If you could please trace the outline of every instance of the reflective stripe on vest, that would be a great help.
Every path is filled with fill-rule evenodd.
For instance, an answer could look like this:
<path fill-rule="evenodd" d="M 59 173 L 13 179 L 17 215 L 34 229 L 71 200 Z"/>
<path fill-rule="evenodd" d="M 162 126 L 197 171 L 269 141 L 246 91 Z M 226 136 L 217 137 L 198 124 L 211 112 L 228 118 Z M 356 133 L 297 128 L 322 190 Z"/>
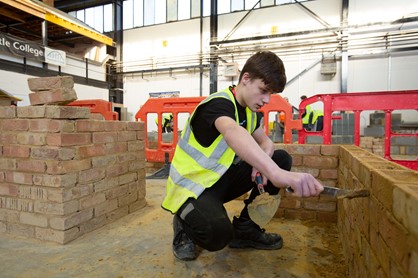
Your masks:
<path fill-rule="evenodd" d="M 195 138 L 190 125 L 191 120 L 195 112 L 188 118 L 188 120 L 176 147 L 176 151 L 171 164 L 169 177 L 167 181 L 167 187 L 166 196 L 161 206 L 175 214 L 188 198 L 197 198 L 207 188 L 211 187 L 228 169 L 234 160 L 235 154 L 226 142 L 221 133 L 210 146 L 206 148 L 200 145 Z M 236 121 L 239 122 L 237 107 L 233 95 L 227 88 L 225 91 L 218 92 L 209 96 L 198 105 L 199 106 L 215 98 L 223 97 L 228 99 L 234 103 Z M 256 125 L 256 114 L 246 107 L 247 129 L 251 134 L 254 130 Z"/>
<path fill-rule="evenodd" d="M 311 105 L 306 105 L 305 110 L 305 114 L 303 118 L 302 119 L 302 124 L 309 124 L 309 118 L 310 114 L 312 111 Z"/>

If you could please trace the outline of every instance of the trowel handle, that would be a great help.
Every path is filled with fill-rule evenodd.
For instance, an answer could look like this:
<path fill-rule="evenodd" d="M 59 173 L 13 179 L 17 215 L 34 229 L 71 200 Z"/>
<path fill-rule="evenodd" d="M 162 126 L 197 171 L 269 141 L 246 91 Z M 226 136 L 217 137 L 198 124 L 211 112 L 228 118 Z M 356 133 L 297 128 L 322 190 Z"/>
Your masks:
<path fill-rule="evenodd" d="M 264 187 L 263 184 L 263 180 L 262 176 L 260 172 L 257 172 L 255 177 L 255 181 L 257 185 L 258 189 L 260 193 L 260 194 L 265 193 Z"/>

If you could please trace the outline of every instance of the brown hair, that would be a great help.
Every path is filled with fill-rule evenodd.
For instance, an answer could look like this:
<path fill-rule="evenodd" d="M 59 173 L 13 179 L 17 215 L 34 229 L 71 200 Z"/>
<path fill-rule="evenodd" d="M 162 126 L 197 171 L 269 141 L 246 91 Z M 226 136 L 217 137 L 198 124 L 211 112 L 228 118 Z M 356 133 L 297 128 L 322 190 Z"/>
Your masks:
<path fill-rule="evenodd" d="M 246 62 L 240 74 L 239 81 L 240 82 L 244 73 L 247 72 L 249 75 L 251 80 L 256 79 L 261 79 L 265 84 L 267 89 L 274 93 L 280 93 L 283 91 L 286 84 L 286 77 L 284 65 L 282 61 L 275 53 L 268 51 L 260 51 L 251 56 Z"/>

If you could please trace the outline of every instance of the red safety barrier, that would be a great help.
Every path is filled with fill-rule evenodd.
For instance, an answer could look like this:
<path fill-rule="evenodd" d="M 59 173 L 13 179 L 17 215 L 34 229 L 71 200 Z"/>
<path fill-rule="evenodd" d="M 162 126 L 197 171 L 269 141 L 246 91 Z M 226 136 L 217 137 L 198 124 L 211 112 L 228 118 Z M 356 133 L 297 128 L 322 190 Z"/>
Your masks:
<path fill-rule="evenodd" d="M 409 91 L 387 91 L 383 92 L 331 94 L 321 94 L 310 97 L 301 102 L 299 108 L 299 118 L 305 112 L 306 106 L 319 101 L 323 103 L 324 112 L 323 127 L 323 131 L 307 131 L 304 129 L 299 130 L 298 140 L 300 144 L 304 144 L 307 136 L 323 136 L 323 144 L 331 144 L 332 126 L 332 120 L 337 118 L 333 118 L 332 112 L 352 111 L 354 114 L 354 144 L 360 146 L 360 112 L 367 110 L 383 110 L 385 114 L 384 156 L 384 158 L 393 161 L 414 170 L 418 170 L 418 159 L 414 160 L 400 160 L 392 159 L 390 153 L 391 137 L 396 136 L 411 136 L 418 137 L 418 133 L 412 134 L 393 133 L 391 126 L 391 113 L 395 110 L 418 110 L 418 90 L 411 90 Z"/>
<path fill-rule="evenodd" d="M 90 108 L 90 113 L 98 113 L 102 115 L 103 115 L 104 119 L 107 120 L 118 120 L 118 113 L 113 111 L 113 107 L 111 102 L 99 99 L 92 99 L 88 100 L 77 100 L 67 105 L 72 106 L 86 107 Z"/>
<path fill-rule="evenodd" d="M 136 121 L 140 120 L 145 122 L 145 132 L 148 133 L 147 128 L 147 114 L 152 113 L 157 115 L 159 124 L 162 122 L 162 114 L 167 113 L 172 113 L 174 123 L 173 138 L 172 142 L 168 143 L 162 141 L 162 130 L 161 125 L 158 125 L 158 131 L 157 148 L 153 149 L 149 148 L 148 136 L 145 137 L 145 148 L 147 161 L 154 162 L 165 162 L 166 152 L 169 156 L 169 162 L 172 159 L 178 139 L 178 113 L 187 113 L 191 114 L 195 108 L 205 97 L 182 97 L 180 98 L 152 98 L 148 99 L 135 115 Z M 268 133 L 268 113 L 273 111 L 280 112 L 285 112 L 285 120 L 284 143 L 292 143 L 292 129 L 301 129 L 302 125 L 300 120 L 293 120 L 292 115 L 292 106 L 279 95 L 272 95 L 269 104 L 264 105 L 260 112 L 264 113 L 264 126 L 267 135 Z"/>

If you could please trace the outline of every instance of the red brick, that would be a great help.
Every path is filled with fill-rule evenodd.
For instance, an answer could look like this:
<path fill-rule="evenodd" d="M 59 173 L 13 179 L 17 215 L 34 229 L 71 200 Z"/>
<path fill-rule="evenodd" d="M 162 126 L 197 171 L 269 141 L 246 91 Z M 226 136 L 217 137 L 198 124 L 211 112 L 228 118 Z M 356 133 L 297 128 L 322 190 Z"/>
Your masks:
<path fill-rule="evenodd" d="M 105 144 L 105 149 L 106 153 L 113 154 L 122 153 L 126 154 L 128 151 L 128 146 L 127 142 L 116 142 L 114 143 L 109 143 Z"/>
<path fill-rule="evenodd" d="M 76 123 L 76 131 L 81 132 L 88 132 L 99 131 L 103 131 L 104 129 L 105 122 L 103 121 L 85 120 L 78 120 Z"/>
<path fill-rule="evenodd" d="M 46 165 L 47 167 L 46 172 L 49 174 L 58 175 L 68 173 L 76 172 L 89 169 L 91 168 L 91 162 L 88 158 L 83 160 L 79 160 L 61 161 L 46 161 Z"/>
<path fill-rule="evenodd" d="M 29 120 L 27 119 L 12 119 L 14 120 L 3 121 L 2 124 L 2 131 L 28 131 L 29 127 Z"/>
<path fill-rule="evenodd" d="M 91 208 L 96 206 L 106 201 L 105 194 L 103 193 L 96 193 L 85 197 L 80 200 L 80 209 Z"/>
<path fill-rule="evenodd" d="M 47 118 L 54 119 L 88 119 L 90 116 L 90 109 L 86 107 L 61 106 L 54 106 L 50 105 L 52 106 L 47 106 L 46 115 Z"/>
<path fill-rule="evenodd" d="M 144 129 L 144 122 L 127 122 L 127 130 L 143 131 Z"/>
<path fill-rule="evenodd" d="M 28 85 L 30 90 L 33 91 L 41 91 L 53 89 L 58 88 L 68 88 L 70 89 L 74 87 L 74 82 L 73 77 L 69 76 L 55 76 L 51 77 L 28 78 Z"/>
<path fill-rule="evenodd" d="M 75 128 L 75 121 L 73 120 L 64 120 L 42 119 L 31 119 L 30 122 L 30 131 L 37 132 L 74 132 Z"/>
<path fill-rule="evenodd" d="M 118 133 L 118 141 L 132 141 L 136 140 L 136 132 L 134 131 L 122 131 Z"/>
<path fill-rule="evenodd" d="M 128 144 L 128 151 L 130 152 L 134 152 L 141 151 L 145 150 L 145 143 L 142 141 L 129 141 Z"/>
<path fill-rule="evenodd" d="M 3 146 L 3 155 L 4 157 L 19 158 L 28 158 L 30 153 L 30 147 L 26 146 L 18 145 L 5 145 L 7 146 Z"/>
<path fill-rule="evenodd" d="M 16 108 L 18 107 L 12 106 L 0 106 L 0 119 L 6 119 L 15 118 L 17 114 L 16 112 Z"/>
<path fill-rule="evenodd" d="M 62 231 L 67 230 L 89 220 L 93 218 L 93 210 L 92 208 L 90 209 L 86 209 L 68 216 L 62 217 L 51 217 L 50 222 L 49 220 L 50 226 L 50 227 L 56 230 L 60 230 Z"/>
<path fill-rule="evenodd" d="M 36 160 L 19 160 L 21 161 L 17 161 L 17 170 L 27 172 L 40 173 L 44 173 L 46 170 L 46 165 L 44 161 Z"/>
<path fill-rule="evenodd" d="M 17 136 L 16 140 L 18 144 L 24 145 L 41 146 L 46 145 L 46 133 L 36 133 L 27 132 L 23 133 L 18 133 Z"/>
<path fill-rule="evenodd" d="M 20 118 L 43 118 L 45 115 L 45 110 L 46 110 L 45 106 L 24 106 L 22 107 L 17 107 L 17 116 Z"/>
<path fill-rule="evenodd" d="M 0 196 L 9 196 L 16 197 L 18 194 L 18 188 L 17 186 L 12 184 L 7 184 L 8 183 L 4 184 L 0 184 Z"/>
<path fill-rule="evenodd" d="M 7 144 L 16 144 L 17 142 L 17 135 L 21 133 L 9 132 L 2 131 L 0 135 L 0 143 Z M 0 129 L 1 131 L 1 127 Z"/>
<path fill-rule="evenodd" d="M 48 218 L 44 215 L 35 213 L 21 212 L 20 217 L 20 222 L 23 224 L 25 224 L 40 227 L 47 227 L 48 225 Z"/>
<path fill-rule="evenodd" d="M 326 179 L 337 179 L 338 177 L 338 170 L 336 169 L 320 169 L 319 176 L 319 178 Z"/>
<path fill-rule="evenodd" d="M 74 159 L 75 155 L 75 150 L 72 148 L 52 147 L 46 146 L 42 146 L 44 147 L 32 147 L 31 150 L 31 157 L 37 159 L 47 159 L 66 160 L 70 160 Z"/>
<path fill-rule="evenodd" d="M 5 173 L 5 180 L 10 183 L 22 184 L 31 185 L 33 184 L 33 175 L 29 173 L 27 173 L 10 171 Z"/>
<path fill-rule="evenodd" d="M 102 144 L 98 145 L 96 145 L 80 146 L 78 149 L 78 155 L 80 159 L 92 157 L 102 156 L 106 155 L 105 146 Z M 107 153 L 111 153 L 113 152 L 109 152 Z"/>
<path fill-rule="evenodd" d="M 127 124 L 127 122 L 121 121 L 106 121 L 105 124 L 105 131 L 111 131 L 109 132 L 116 131 L 122 131 L 126 130 Z"/>
<path fill-rule="evenodd" d="M 47 135 L 46 140 L 48 145 L 55 146 L 73 146 L 90 144 L 91 142 L 91 134 L 89 133 L 52 133 Z"/>
<path fill-rule="evenodd" d="M 109 200 L 94 207 L 94 216 L 98 216 L 109 213 L 117 209 L 118 207 L 118 200 L 116 199 L 112 199 L 114 200 Z"/>
<path fill-rule="evenodd" d="M 108 177 L 112 177 L 119 176 L 128 172 L 129 168 L 129 167 L 128 163 L 118 163 L 118 164 L 111 166 L 106 169 L 106 176 Z"/>
<path fill-rule="evenodd" d="M 54 89 L 51 89 L 47 91 L 44 91 L 32 93 L 29 94 L 30 105 L 34 105 L 55 104 L 55 105 L 59 104 L 64 105 L 72 102 L 76 100 L 77 99 L 77 95 L 74 89 L 58 88 Z"/>
<path fill-rule="evenodd" d="M 85 184 L 99 181 L 105 178 L 106 174 L 105 170 L 103 169 L 90 169 L 82 171 L 79 174 L 79 181 L 78 179 L 79 184 Z"/>
<path fill-rule="evenodd" d="M 116 132 L 95 132 L 97 133 L 93 133 L 92 140 L 92 141 L 94 144 L 103 143 L 112 143 L 117 142 L 118 138 L 118 133 Z"/>

